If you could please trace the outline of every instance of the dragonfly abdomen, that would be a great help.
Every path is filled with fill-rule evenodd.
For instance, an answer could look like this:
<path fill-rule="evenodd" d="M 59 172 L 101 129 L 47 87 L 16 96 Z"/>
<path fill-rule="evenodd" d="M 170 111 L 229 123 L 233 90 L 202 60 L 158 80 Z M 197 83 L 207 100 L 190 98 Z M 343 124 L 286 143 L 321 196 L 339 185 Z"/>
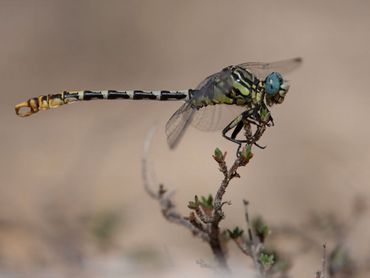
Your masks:
<path fill-rule="evenodd" d="M 124 91 L 108 90 L 103 91 L 81 91 L 77 92 L 78 94 L 78 100 L 106 99 L 126 99 L 141 100 L 145 99 L 154 100 L 185 100 L 189 98 L 189 94 L 188 90 L 182 91 L 166 91 L 168 90 L 154 91 L 130 90 Z M 64 92 L 67 93 L 72 93 L 70 92 Z"/>
<path fill-rule="evenodd" d="M 44 95 L 30 99 L 16 105 L 15 108 L 16 114 L 23 117 L 29 116 L 39 111 L 54 108 L 77 101 L 85 101 L 97 99 L 106 99 L 110 100 L 117 99 L 121 99 L 144 100 L 144 99 L 165 101 L 168 100 L 185 100 L 189 99 L 191 90 L 171 91 L 166 90 L 156 91 L 128 90 L 124 91 L 108 90 L 97 91 L 85 90 L 83 91 L 67 91 L 57 94 Z"/>

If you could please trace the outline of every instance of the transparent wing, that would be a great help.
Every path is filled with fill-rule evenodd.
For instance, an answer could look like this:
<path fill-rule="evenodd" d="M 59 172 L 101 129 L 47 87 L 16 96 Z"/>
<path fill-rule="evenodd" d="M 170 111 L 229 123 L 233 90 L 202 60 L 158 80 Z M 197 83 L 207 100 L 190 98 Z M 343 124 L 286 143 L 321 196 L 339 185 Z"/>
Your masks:
<path fill-rule="evenodd" d="M 235 105 L 218 104 L 216 105 L 208 105 L 197 110 L 195 110 L 190 123 L 199 130 L 206 131 L 214 131 L 222 129 L 234 119 L 238 115 L 243 111 L 243 108 Z M 199 100 L 207 102 L 207 100 L 219 100 L 226 94 L 228 94 L 232 87 L 231 68 L 227 67 L 221 71 L 209 76 L 198 85 L 195 92 L 193 94 L 193 98 Z"/>
<path fill-rule="evenodd" d="M 284 74 L 288 73 L 294 70 L 302 64 L 302 58 L 298 57 L 290 59 L 274 62 L 269 63 L 249 62 L 237 65 L 239 66 L 250 71 L 260 79 L 265 79 L 267 75 L 274 71 L 279 73 Z"/>
<path fill-rule="evenodd" d="M 180 107 L 171 117 L 166 124 L 166 129 L 165 127 L 167 137 L 167 141 L 170 148 L 171 149 L 175 148 L 184 133 L 189 125 L 192 118 L 193 114 L 195 111 L 191 105 L 191 104 L 187 102 Z"/>
<path fill-rule="evenodd" d="M 232 86 L 231 71 L 230 67 L 225 69 L 210 76 L 205 79 L 196 87 L 196 91 L 193 94 L 193 98 L 198 99 L 208 98 L 209 99 L 216 99 L 221 96 L 229 92 Z"/>
<path fill-rule="evenodd" d="M 192 126 L 202 131 L 215 131 L 220 130 L 224 128 L 234 119 L 243 112 L 245 111 L 245 107 L 234 105 L 219 104 L 217 105 L 213 105 L 207 106 L 195 111 L 190 122 Z"/>
<path fill-rule="evenodd" d="M 197 110 L 192 107 L 190 103 L 185 103 L 174 113 L 168 121 L 165 128 L 167 137 L 167 141 L 170 149 L 174 149 L 180 141 L 185 132 L 190 124 L 201 131 L 214 131 L 223 129 L 234 119 L 246 109 L 240 106 L 223 105 L 223 104 L 207 106 Z"/>
<path fill-rule="evenodd" d="M 176 147 L 187 128 L 191 123 L 200 130 L 207 130 L 207 131 L 220 129 L 219 120 L 221 117 L 220 113 L 217 109 L 203 108 L 198 110 L 194 108 L 190 102 L 187 102 L 178 109 L 167 122 L 166 127 L 167 141 L 170 148 L 172 149 Z M 212 75 L 203 80 L 197 87 L 192 97 L 199 100 L 202 99 L 214 99 L 220 94 L 226 93 L 227 88 L 216 86 L 222 84 L 224 87 L 228 78 L 229 78 L 230 72 L 226 70 L 223 70 Z"/>
<path fill-rule="evenodd" d="M 193 93 L 192 98 L 201 103 L 208 103 L 217 100 L 222 99 L 222 96 L 228 93 L 231 89 L 232 84 L 231 79 L 231 68 L 226 68 L 221 71 L 216 73 L 209 76 L 205 79 L 198 85 Z M 232 116 L 228 116 L 225 112 L 228 110 L 221 106 L 228 106 L 226 105 L 207 105 L 203 107 L 195 110 L 191 120 L 191 124 L 198 129 L 204 131 L 213 131 L 218 130 L 224 127 L 226 122 Z M 234 109 L 230 109 L 230 111 Z"/>

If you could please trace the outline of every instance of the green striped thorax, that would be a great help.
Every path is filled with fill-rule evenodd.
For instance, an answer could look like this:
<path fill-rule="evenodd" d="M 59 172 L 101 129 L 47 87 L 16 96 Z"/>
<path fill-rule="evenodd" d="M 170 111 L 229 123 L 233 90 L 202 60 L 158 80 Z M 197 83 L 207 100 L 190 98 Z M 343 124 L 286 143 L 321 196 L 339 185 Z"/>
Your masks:
<path fill-rule="evenodd" d="M 232 91 L 231 96 L 235 98 L 243 99 L 243 101 L 239 101 L 238 105 L 248 105 L 248 104 L 253 106 L 258 104 L 262 101 L 263 97 L 264 88 L 262 82 L 255 77 L 252 73 L 242 68 L 238 67 L 233 67 L 231 75 L 232 79 Z"/>

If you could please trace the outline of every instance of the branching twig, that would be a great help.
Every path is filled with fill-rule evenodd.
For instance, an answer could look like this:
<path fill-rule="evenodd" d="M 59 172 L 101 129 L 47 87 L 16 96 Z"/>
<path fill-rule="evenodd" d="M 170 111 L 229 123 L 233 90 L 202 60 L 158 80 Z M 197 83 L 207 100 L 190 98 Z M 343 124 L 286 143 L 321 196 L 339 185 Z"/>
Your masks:
<path fill-rule="evenodd" d="M 174 204 L 171 198 L 173 194 L 167 193 L 162 184 L 159 187 L 158 193 L 152 190 L 153 184 L 148 176 L 148 152 L 154 131 L 152 129 L 145 142 L 142 164 L 144 187 L 148 194 L 154 199 L 159 202 L 163 216 L 169 221 L 185 227 L 195 235 L 208 243 L 212 251 L 217 262 L 218 269 L 229 274 L 229 270 L 226 258 L 226 251 L 224 246 L 227 241 L 224 230 L 221 232 L 220 223 L 224 218 L 223 208 L 225 204 L 231 204 L 231 202 L 222 200 L 232 179 L 240 177 L 237 171 L 241 167 L 246 166 L 253 156 L 250 145 L 246 145 L 238 154 L 231 167 L 229 169 L 225 160 L 226 154 L 216 148 L 213 157 L 218 164 L 220 172 L 223 174 L 223 178 L 214 196 L 210 195 L 208 197 L 200 196 L 202 197 L 195 196 L 193 201 L 189 202 L 188 207 L 191 211 L 188 217 L 184 217 L 177 212 Z M 272 251 L 264 249 L 264 241 L 269 233 L 269 229 L 260 218 L 256 218 L 251 222 L 249 217 L 248 208 L 248 202 L 244 200 L 245 210 L 245 218 L 247 223 L 248 237 L 246 238 L 242 237 L 243 231 L 237 227 L 232 231 L 228 230 L 228 235 L 236 244 L 242 253 L 252 258 L 256 269 L 261 277 L 273 277 L 271 275 L 281 272 L 278 265 L 275 265 L 276 259 L 276 255 Z"/>
<path fill-rule="evenodd" d="M 218 162 L 220 171 L 224 174 L 224 178 L 220 186 L 217 191 L 213 205 L 213 209 L 212 220 L 210 224 L 209 234 L 210 238 L 210 245 L 214 254 L 218 261 L 221 266 L 226 267 L 225 253 L 222 249 L 220 238 L 220 229 L 219 224 L 223 218 L 224 214 L 222 210 L 223 203 L 222 199 L 231 180 L 236 177 L 240 177 L 237 171 L 239 167 L 244 166 L 249 162 L 253 155 L 252 155 L 250 146 L 246 146 L 240 154 L 236 159 L 230 169 L 228 169 L 225 161 L 226 153 L 223 154 L 219 149 L 216 149 L 214 159 Z"/>
<path fill-rule="evenodd" d="M 144 148 L 144 153 L 142 161 L 142 171 L 144 187 L 148 195 L 159 202 L 163 216 L 169 221 L 183 226 L 190 230 L 193 234 L 208 242 L 217 261 L 219 267 L 224 270 L 228 271 L 228 267 L 225 255 L 226 253 L 222 245 L 223 240 L 219 225 L 224 217 L 224 214 L 222 209 L 225 204 L 232 204 L 228 201 L 223 201 L 223 197 L 230 182 L 234 178 L 240 176 L 237 172 L 238 168 L 247 164 L 252 157 L 251 147 L 247 146 L 239 153 L 232 166 L 228 170 L 225 159 L 227 153 L 223 153 L 217 148 L 213 157 L 219 165 L 219 169 L 223 173 L 224 177 L 215 195 L 214 201 L 211 194 L 208 198 L 202 197 L 200 201 L 196 195 L 194 201 L 189 203 L 188 207 L 193 210 L 188 217 L 184 217 L 177 212 L 174 204 L 171 198 L 172 194 L 167 193 L 161 185 L 158 192 L 153 191 L 151 181 L 148 176 L 148 152 L 155 131 L 153 128 L 149 133 L 145 141 Z"/>
<path fill-rule="evenodd" d="M 142 171 L 144 187 L 149 196 L 159 203 L 163 216 L 170 222 L 178 224 L 186 228 L 195 235 L 208 243 L 216 259 L 218 269 L 201 261 L 197 262 L 202 266 L 229 273 L 226 257 L 225 243 L 227 242 L 226 234 L 220 229 L 220 223 L 224 218 L 223 205 L 232 203 L 223 199 L 231 180 L 239 176 L 238 171 L 239 167 L 245 166 L 252 157 L 251 146 L 247 144 L 238 155 L 229 169 L 225 160 L 226 155 L 217 148 L 213 156 L 218 165 L 223 178 L 214 196 L 202 197 L 195 196 L 193 201 L 189 201 L 188 208 L 192 210 L 187 217 L 181 216 L 172 200 L 173 192 L 167 192 L 161 184 L 157 191 L 153 190 L 155 183 L 149 177 L 148 154 L 155 129 L 151 129 L 145 141 L 142 163 Z M 248 202 L 244 200 L 245 216 L 247 227 L 247 236 L 243 235 L 243 230 L 237 227 L 232 230 L 226 230 L 228 236 L 232 239 L 243 254 L 251 258 L 260 277 L 287 277 L 287 270 L 289 266 L 286 261 L 282 261 L 280 257 L 276 252 L 266 248 L 264 243 L 270 231 L 267 225 L 259 218 L 250 219 L 248 208 Z M 341 244 L 356 220 L 346 225 L 329 215 L 327 217 L 314 217 L 314 224 L 320 228 L 328 223 L 331 229 L 335 232 L 334 237 L 337 242 L 336 246 L 327 256 L 326 244 L 323 245 L 322 265 L 320 271 L 316 272 L 316 278 L 336 277 L 336 273 L 341 273 L 349 277 L 361 269 L 366 271 L 367 267 L 360 267 L 352 262 L 348 252 Z M 304 242 L 308 248 L 319 247 L 314 238 L 297 228 L 289 226 L 274 227 L 275 235 L 281 233 L 285 235 L 296 236 Z M 358 216 L 363 213 L 364 208 L 360 206 L 354 209 L 354 219 L 358 220 Z"/>

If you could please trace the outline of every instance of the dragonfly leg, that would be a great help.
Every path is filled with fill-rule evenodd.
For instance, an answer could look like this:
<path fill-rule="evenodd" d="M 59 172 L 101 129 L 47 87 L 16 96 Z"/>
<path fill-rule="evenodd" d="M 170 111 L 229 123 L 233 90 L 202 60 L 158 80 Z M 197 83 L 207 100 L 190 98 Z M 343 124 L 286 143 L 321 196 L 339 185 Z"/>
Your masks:
<path fill-rule="evenodd" d="M 270 121 L 273 126 L 273 123 L 272 117 L 270 117 L 268 122 L 263 121 L 258 113 L 255 109 L 251 110 L 245 111 L 224 128 L 222 132 L 223 137 L 232 142 L 238 144 L 237 154 L 238 156 L 242 144 L 253 144 L 262 149 L 266 148 L 266 146 L 260 146 L 257 142 L 262 136 L 266 129 L 266 126 L 270 126 Z M 246 139 L 240 140 L 242 139 L 237 139 L 237 136 L 240 132 L 244 128 L 245 133 L 244 135 Z M 251 124 L 255 125 L 256 129 L 253 134 Z M 226 133 L 233 129 L 231 136 Z"/>
<path fill-rule="evenodd" d="M 242 143 L 248 143 L 248 141 L 246 140 L 240 140 L 236 139 L 236 137 L 240 132 L 242 129 L 244 125 L 244 120 L 245 116 L 243 112 L 241 115 L 240 115 L 236 118 L 223 129 L 222 133 L 223 137 L 230 141 L 240 145 Z M 234 128 L 234 130 L 231 136 L 228 136 L 227 133 Z"/>
<path fill-rule="evenodd" d="M 251 127 L 251 123 L 255 125 L 254 121 L 249 120 L 251 119 L 246 119 L 244 123 L 245 137 L 247 138 L 248 144 L 253 144 L 262 149 L 266 148 L 266 146 L 262 146 L 257 143 L 257 142 L 261 137 L 266 128 L 266 125 L 256 124 L 257 127 L 256 130 L 253 135 L 253 133 Z"/>
<path fill-rule="evenodd" d="M 232 139 L 236 139 L 237 135 L 239 134 L 242 129 L 244 125 L 243 121 L 240 121 L 235 127 L 233 133 L 232 131 L 231 137 Z"/>
<path fill-rule="evenodd" d="M 252 143 L 259 148 L 262 149 L 264 149 L 268 146 L 262 146 L 260 145 L 256 142 Z"/>
<path fill-rule="evenodd" d="M 240 116 L 234 120 L 223 129 L 222 133 L 223 137 L 230 141 L 240 145 L 241 144 L 240 140 L 237 140 L 236 137 L 241 130 L 243 126 L 242 117 Z M 231 136 L 228 136 L 227 133 L 234 128 L 235 128 Z"/>
<path fill-rule="evenodd" d="M 250 115 L 244 113 L 240 115 L 224 128 L 222 132 L 223 137 L 230 141 L 235 143 L 239 145 L 239 146 L 244 143 L 253 143 L 251 139 L 252 135 L 246 136 L 247 140 L 241 140 L 236 138 L 243 128 L 246 129 L 246 125 L 249 125 L 249 129 L 250 129 L 250 125 L 248 117 Z M 233 129 L 234 129 L 231 135 L 232 136 L 227 135 L 228 132 Z M 253 122 L 252 123 L 257 125 L 257 123 Z"/>

